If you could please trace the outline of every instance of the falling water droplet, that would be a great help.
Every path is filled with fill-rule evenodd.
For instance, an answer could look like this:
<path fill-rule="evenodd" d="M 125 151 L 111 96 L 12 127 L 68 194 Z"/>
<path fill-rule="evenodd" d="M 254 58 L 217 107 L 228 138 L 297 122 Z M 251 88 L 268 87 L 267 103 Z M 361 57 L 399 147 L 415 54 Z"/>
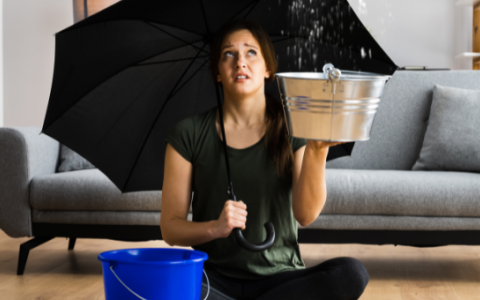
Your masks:
<path fill-rule="evenodd" d="M 366 53 L 363 47 L 361 49 L 361 56 L 363 60 L 366 56 Z"/>

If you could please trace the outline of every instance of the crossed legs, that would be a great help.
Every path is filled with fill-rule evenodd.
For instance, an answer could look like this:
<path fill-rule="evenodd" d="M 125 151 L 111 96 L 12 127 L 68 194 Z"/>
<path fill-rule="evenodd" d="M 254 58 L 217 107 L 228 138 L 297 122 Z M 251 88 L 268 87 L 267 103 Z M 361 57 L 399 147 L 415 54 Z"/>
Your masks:
<path fill-rule="evenodd" d="M 209 296 L 207 300 L 255 299 L 260 300 L 277 300 L 302 299 L 350 300 L 359 299 L 369 281 L 369 276 L 367 271 L 363 265 L 357 259 L 346 257 L 340 257 L 328 260 L 314 267 L 301 270 L 289 271 L 276 274 L 260 280 L 252 281 L 245 281 L 233 280 L 223 277 L 216 273 L 207 271 L 209 278 L 211 287 Z M 202 294 L 201 299 L 204 300 L 207 289 L 205 277 L 202 287 Z"/>

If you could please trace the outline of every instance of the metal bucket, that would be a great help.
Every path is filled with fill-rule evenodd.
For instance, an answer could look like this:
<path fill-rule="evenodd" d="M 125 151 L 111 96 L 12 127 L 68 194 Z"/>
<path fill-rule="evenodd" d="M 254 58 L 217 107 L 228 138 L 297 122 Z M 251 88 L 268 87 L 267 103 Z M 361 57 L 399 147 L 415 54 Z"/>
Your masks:
<path fill-rule="evenodd" d="M 290 73 L 276 73 L 277 81 L 285 112 L 289 134 L 294 137 L 320 141 L 364 141 L 369 139 L 370 132 L 385 83 L 391 76 L 372 73 L 347 71 L 343 71 L 334 68 L 333 64 L 326 64 L 323 68 L 323 73 L 306 72 Z"/>

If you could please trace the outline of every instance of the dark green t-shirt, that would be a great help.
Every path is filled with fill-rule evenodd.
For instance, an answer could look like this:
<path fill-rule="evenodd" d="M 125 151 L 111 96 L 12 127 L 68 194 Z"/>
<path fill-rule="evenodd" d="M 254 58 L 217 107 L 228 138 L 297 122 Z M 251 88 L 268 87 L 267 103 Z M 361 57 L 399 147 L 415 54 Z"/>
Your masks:
<path fill-rule="evenodd" d="M 293 213 L 291 192 L 292 184 L 291 180 L 284 180 L 278 176 L 276 166 L 268 155 L 262 138 L 259 142 L 247 148 L 239 149 L 228 147 L 228 154 L 234 191 L 237 199 L 246 203 L 248 213 L 246 227 L 242 232 L 245 238 L 252 243 L 262 243 L 266 237 L 265 223 L 271 221 L 274 225 L 276 237 L 272 247 L 261 252 L 252 252 L 244 249 L 237 242 L 233 234 L 226 238 L 221 238 L 202 244 L 191 247 L 207 253 L 209 257 L 205 264 L 205 268 L 210 268 L 227 277 L 246 280 L 253 280 L 281 272 L 305 268 L 300 252 L 297 240 L 297 223 Z M 193 222 L 204 222 L 218 219 L 228 198 L 228 181 L 222 141 L 217 133 L 215 123 L 217 107 L 208 111 L 183 120 L 176 124 L 166 139 L 176 151 L 192 164 L 193 168 L 192 186 L 194 195 L 192 205 Z M 289 137 L 293 152 L 306 145 L 306 140 Z"/>

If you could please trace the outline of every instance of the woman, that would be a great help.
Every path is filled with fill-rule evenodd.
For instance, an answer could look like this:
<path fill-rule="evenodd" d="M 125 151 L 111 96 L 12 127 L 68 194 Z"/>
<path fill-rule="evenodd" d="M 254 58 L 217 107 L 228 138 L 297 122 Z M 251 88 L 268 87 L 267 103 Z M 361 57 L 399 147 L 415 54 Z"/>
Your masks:
<path fill-rule="evenodd" d="M 161 231 L 165 242 L 173 246 L 189 246 L 207 253 L 209 257 L 204 266 L 211 286 L 209 299 L 357 299 L 363 292 L 369 279 L 367 271 L 359 261 L 346 257 L 331 259 L 307 270 L 300 255 L 297 239 L 297 221 L 304 226 L 311 224 L 320 214 L 326 199 L 325 166 L 329 147 L 340 143 L 333 142 L 307 141 L 288 136 L 282 104 L 264 92 L 265 81 L 273 81 L 277 67 L 273 45 L 267 34 L 257 23 L 250 21 L 239 21 L 228 25 L 218 32 L 212 44 L 210 57 L 212 77 L 223 88 L 224 96 L 223 113 L 234 191 L 239 201 L 235 202 L 229 199 L 218 112 L 216 108 L 178 122 L 167 138 L 167 143 L 162 201 Z M 262 252 L 251 252 L 240 247 L 231 233 L 234 227 L 241 228 L 246 239 L 254 244 L 262 242 L 266 235 L 263 224 L 270 220 L 275 226 L 276 238 L 272 247 Z M 193 221 L 186 221 L 193 189 L 194 195 L 192 205 Z M 207 292 L 203 284 L 202 299 Z"/>

